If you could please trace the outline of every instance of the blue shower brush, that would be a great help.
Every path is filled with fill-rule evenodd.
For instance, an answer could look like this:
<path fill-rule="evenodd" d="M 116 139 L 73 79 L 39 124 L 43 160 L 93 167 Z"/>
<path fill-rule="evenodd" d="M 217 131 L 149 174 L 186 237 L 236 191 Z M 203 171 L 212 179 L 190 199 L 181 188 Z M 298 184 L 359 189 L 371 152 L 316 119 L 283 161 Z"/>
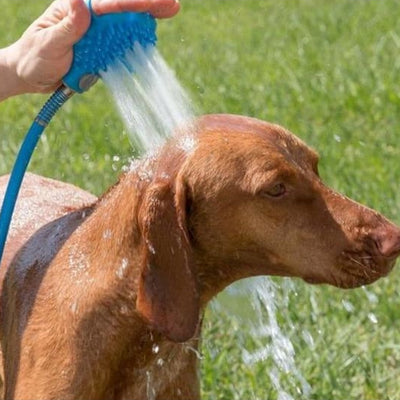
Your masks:
<path fill-rule="evenodd" d="M 142 47 L 146 47 L 150 45 L 155 45 L 156 41 L 156 21 L 149 13 L 137 13 L 129 12 L 105 14 L 98 16 L 92 12 L 90 0 L 87 5 L 91 11 L 91 24 L 89 29 L 83 38 L 74 45 L 74 58 L 70 70 L 63 79 L 63 83 L 71 89 L 80 93 L 87 90 L 97 79 L 101 70 L 106 71 L 109 65 L 113 64 L 118 60 L 125 63 L 125 55 L 128 50 L 133 50 L 134 43 L 138 42 Z"/>
<path fill-rule="evenodd" d="M 82 39 L 74 45 L 74 58 L 70 69 L 63 79 L 63 83 L 53 94 L 36 117 L 23 142 L 10 177 L 0 214 L 0 262 L 3 252 L 12 216 L 19 191 L 25 172 L 33 152 L 42 133 L 52 118 L 67 100 L 76 92 L 81 93 L 87 90 L 97 81 L 100 71 L 106 71 L 109 66 L 118 61 L 128 65 L 124 57 L 128 51 L 133 49 L 135 43 L 139 43 L 144 48 L 155 45 L 156 41 L 156 21 L 150 14 L 129 12 L 108 14 L 97 16 L 92 10 L 90 0 L 85 2 L 91 12 L 91 25 Z M 131 68 L 127 68 L 132 72 Z"/>

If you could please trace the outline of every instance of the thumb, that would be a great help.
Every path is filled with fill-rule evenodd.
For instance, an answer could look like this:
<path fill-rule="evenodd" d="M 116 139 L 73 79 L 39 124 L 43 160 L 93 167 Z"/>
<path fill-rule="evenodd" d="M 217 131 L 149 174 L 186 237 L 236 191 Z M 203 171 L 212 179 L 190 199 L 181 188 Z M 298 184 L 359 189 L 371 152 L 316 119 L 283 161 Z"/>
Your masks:
<path fill-rule="evenodd" d="M 60 40 L 60 44 L 65 45 L 72 45 L 81 39 L 89 27 L 90 23 L 90 12 L 83 0 L 68 0 L 69 8 L 66 15 L 54 28 L 54 33 L 58 40 Z"/>

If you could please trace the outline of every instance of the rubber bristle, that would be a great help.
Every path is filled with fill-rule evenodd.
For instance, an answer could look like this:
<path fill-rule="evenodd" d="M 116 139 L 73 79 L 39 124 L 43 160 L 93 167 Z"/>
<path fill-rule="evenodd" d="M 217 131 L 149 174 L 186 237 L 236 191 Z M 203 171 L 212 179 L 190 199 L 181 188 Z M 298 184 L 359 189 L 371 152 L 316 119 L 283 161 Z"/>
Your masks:
<path fill-rule="evenodd" d="M 92 20 L 90 28 L 82 39 L 74 45 L 74 59 L 70 70 L 63 79 L 64 84 L 73 90 L 78 92 L 82 92 L 87 89 L 81 86 L 81 77 L 93 75 L 98 76 L 100 71 L 106 71 L 108 67 L 118 60 L 126 64 L 125 54 L 129 50 L 134 51 L 134 44 L 138 43 L 144 48 L 155 45 L 156 41 L 156 21 L 150 14 L 144 13 L 140 13 L 124 12 L 126 13 L 105 14 L 107 15 L 97 16 L 92 13 Z"/>

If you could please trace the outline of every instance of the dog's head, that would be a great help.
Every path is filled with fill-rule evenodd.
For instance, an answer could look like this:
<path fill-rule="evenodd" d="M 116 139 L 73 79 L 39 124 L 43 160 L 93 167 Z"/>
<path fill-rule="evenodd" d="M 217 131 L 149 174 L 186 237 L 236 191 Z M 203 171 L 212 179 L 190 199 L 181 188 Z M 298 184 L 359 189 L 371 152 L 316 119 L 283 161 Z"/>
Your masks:
<path fill-rule="evenodd" d="M 194 333 L 197 322 L 199 307 L 227 285 L 241 278 L 263 274 L 300 277 L 311 283 L 328 283 L 339 287 L 348 288 L 370 283 L 389 272 L 400 252 L 400 230 L 379 214 L 337 193 L 324 185 L 318 174 L 318 155 L 299 139 L 281 127 L 249 118 L 225 115 L 200 117 L 197 125 L 196 146 L 186 155 L 179 144 L 181 139 L 162 153 L 142 207 L 143 230 L 145 239 L 144 266 L 138 299 L 138 307 L 153 323 L 169 327 L 164 332 L 175 340 L 185 339 Z"/>

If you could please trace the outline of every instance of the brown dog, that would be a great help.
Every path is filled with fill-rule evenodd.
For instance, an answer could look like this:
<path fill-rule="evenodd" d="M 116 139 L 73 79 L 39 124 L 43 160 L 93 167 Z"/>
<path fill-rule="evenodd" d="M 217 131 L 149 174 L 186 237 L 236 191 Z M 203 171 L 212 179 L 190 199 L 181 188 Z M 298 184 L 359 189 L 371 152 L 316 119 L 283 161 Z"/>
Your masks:
<path fill-rule="evenodd" d="M 400 251 L 400 230 L 376 212 L 356 203 L 326 187 L 318 177 L 316 153 L 282 127 L 239 116 L 215 115 L 200 118 L 194 136 L 176 138 L 156 156 L 135 166 L 97 202 L 91 195 L 69 185 L 32 175 L 27 176 L 1 270 L 8 269 L 3 283 L 1 309 L 1 327 L 6 399 L 107 400 L 181 399 L 188 400 L 199 398 L 197 349 L 203 311 L 209 300 L 230 283 L 242 278 L 258 275 L 298 276 L 309 282 L 330 284 L 347 289 L 372 282 L 390 271 Z M 191 141 L 194 147 L 188 151 L 184 145 Z"/>

